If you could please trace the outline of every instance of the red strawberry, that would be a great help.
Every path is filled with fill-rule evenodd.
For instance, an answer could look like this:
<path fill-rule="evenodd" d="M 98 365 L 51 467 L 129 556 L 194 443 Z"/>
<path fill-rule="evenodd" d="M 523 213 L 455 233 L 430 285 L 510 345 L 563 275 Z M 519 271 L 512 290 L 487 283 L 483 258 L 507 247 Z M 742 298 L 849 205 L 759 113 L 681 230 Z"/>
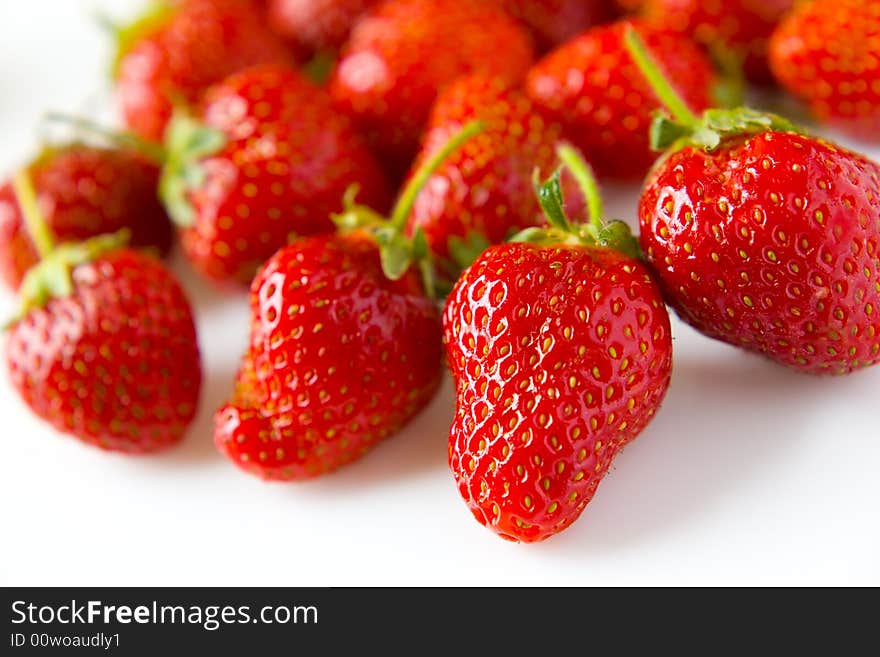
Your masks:
<path fill-rule="evenodd" d="M 798 7 L 779 27 L 772 37 L 770 57 L 774 75 L 786 89 L 807 102 L 820 120 L 831 122 L 863 139 L 880 140 L 880 3 L 860 0 L 818 0 Z"/>
<path fill-rule="evenodd" d="M 342 197 L 350 185 L 359 185 L 362 199 L 374 208 L 386 209 L 390 193 L 380 168 L 346 118 L 334 110 L 328 95 L 291 70 L 277 67 L 258 67 L 232 76 L 207 92 L 199 123 L 185 117 L 174 121 L 169 131 L 169 159 L 163 172 L 162 193 L 173 219 L 183 227 L 182 243 L 188 257 L 202 274 L 218 281 L 233 280 L 249 283 L 259 267 L 278 249 L 296 237 L 334 231 L 329 215 L 342 209 Z"/>
<path fill-rule="evenodd" d="M 416 171 L 447 142 L 450 136 L 471 120 L 482 119 L 486 124 L 485 131 L 448 159 L 425 186 L 416 201 L 409 222 L 410 234 L 417 229 L 423 230 L 429 247 L 442 263 L 444 273 L 454 278 L 489 244 L 501 242 L 514 233 L 526 227 L 543 223 L 543 216 L 533 192 L 532 178 L 536 168 L 546 176 L 558 165 L 554 148 L 560 136 L 560 127 L 543 119 L 522 90 L 511 87 L 501 79 L 472 75 L 453 83 L 438 97 L 415 167 Z"/>
<path fill-rule="evenodd" d="M 431 299 L 425 296 L 414 269 L 397 282 L 384 276 L 376 243 L 365 236 L 326 236 L 307 239 L 281 250 L 265 266 L 252 284 L 252 331 L 250 348 L 231 403 L 218 412 L 215 439 L 218 449 L 243 469 L 266 479 L 302 479 L 328 472 L 357 458 L 381 440 L 395 433 L 432 399 L 443 375 L 440 319 Z"/>
<path fill-rule="evenodd" d="M 324 474 L 358 458 L 379 441 L 397 432 L 433 398 L 442 378 L 442 350 L 440 316 L 430 293 L 430 278 L 422 282 L 412 262 L 425 256 L 424 238 L 408 242 L 400 234 L 419 188 L 442 161 L 481 128 L 471 123 L 454 136 L 432 161 L 409 182 L 388 222 L 365 207 L 349 205 L 345 214 L 335 219 L 349 231 L 343 235 L 327 235 L 301 240 L 277 252 L 256 277 L 251 288 L 252 325 L 250 346 L 238 375 L 234 398 L 216 414 L 215 441 L 218 449 L 243 469 L 265 479 L 296 480 Z"/>
<path fill-rule="evenodd" d="M 634 240 L 620 223 L 602 227 L 597 215 L 590 226 L 571 226 L 560 213 L 547 213 L 556 229 L 541 235 L 541 244 L 516 243 L 490 247 L 463 275 L 448 299 L 443 318 L 447 354 L 457 390 L 457 409 L 449 436 L 449 462 L 460 492 L 477 520 L 508 540 L 541 541 L 567 528 L 589 503 L 617 453 L 643 430 L 660 406 L 670 380 L 672 348 L 669 317 L 659 291 L 646 268 L 636 259 L 615 249 Z M 595 193 L 587 193 L 596 207 Z M 607 239 L 613 247 L 602 248 Z"/>
<path fill-rule="evenodd" d="M 331 89 L 340 106 L 346 109 L 379 148 L 394 172 L 405 171 L 417 149 L 421 133 L 428 119 L 431 106 L 441 88 L 462 75 L 475 72 L 517 81 L 524 75 L 532 60 L 532 50 L 529 38 L 517 22 L 491 2 L 462 2 L 458 0 L 386 0 L 378 5 L 356 25 L 331 81 Z"/>
<path fill-rule="evenodd" d="M 175 106 L 196 104 L 209 86 L 242 69 L 263 63 L 294 64 L 294 54 L 263 24 L 258 8 L 249 0 L 168 0 L 154 4 L 153 10 L 133 25 L 120 31 L 119 48 L 115 69 L 118 102 L 127 125 L 144 138 L 157 141 L 161 139 Z"/>
<path fill-rule="evenodd" d="M 501 0 L 500 4 L 512 15 L 526 24 L 535 35 L 539 43 L 546 49 L 562 44 L 582 31 L 608 20 L 613 16 L 608 0 Z"/>
<path fill-rule="evenodd" d="M 696 109 L 710 106 L 714 77 L 710 61 L 696 46 L 674 33 L 627 21 L 621 21 L 608 26 L 593 29 L 565 44 L 535 65 L 528 76 L 527 86 L 529 94 L 537 106 L 562 123 L 568 137 L 584 153 L 600 175 L 617 178 L 638 178 L 646 172 L 656 158 L 650 147 L 648 133 L 653 114 L 660 106 L 659 101 L 644 80 L 625 48 L 623 37 L 629 27 L 633 25 L 652 47 L 679 91 Z"/>
<path fill-rule="evenodd" d="M 863 157 L 821 140 L 796 133 L 792 125 L 783 119 L 743 109 L 707 111 L 701 120 L 681 107 L 676 112 L 678 124 L 661 117 L 655 131 L 660 146 L 676 145 L 649 177 L 640 203 L 641 243 L 648 260 L 658 274 L 667 298 L 683 319 L 707 335 L 765 355 L 778 362 L 808 373 L 844 373 L 880 362 L 880 166 Z M 645 52 L 646 73 L 660 90 L 664 83 Z"/>
<path fill-rule="evenodd" d="M 757 83 L 767 84 L 773 80 L 768 67 L 768 43 L 773 30 L 786 14 L 795 4 L 797 0 L 728 0 L 722 1 L 690 0 L 643 0 L 642 13 L 646 21 L 659 27 L 673 30 L 713 49 L 720 55 L 730 54 L 742 61 L 747 77 Z"/>
<path fill-rule="evenodd" d="M 312 51 L 334 50 L 340 47 L 347 38 L 355 22 L 367 9 L 376 4 L 377 0 L 267 0 L 269 23 L 276 32 Z"/>
<path fill-rule="evenodd" d="M 162 256 L 170 250 L 172 235 L 171 224 L 156 195 L 159 175 L 159 168 L 132 150 L 100 148 L 77 143 L 61 147 L 48 148 L 26 167 L 36 187 L 40 209 L 54 238 L 62 242 L 76 242 L 125 228 L 130 230 L 132 247 L 154 247 Z M 0 270 L 7 283 L 15 289 L 19 286 L 25 274 L 38 260 L 36 249 L 28 232 L 11 181 L 0 186 Z"/>
<path fill-rule="evenodd" d="M 12 382 L 30 408 L 57 428 L 103 449 L 136 453 L 155 451 L 179 441 L 192 420 L 197 407 L 201 378 L 200 358 L 190 306 L 181 286 L 159 261 L 135 251 L 120 248 L 120 238 L 104 235 L 79 244 L 65 244 L 53 249 L 37 212 L 37 202 L 26 176 L 20 176 L 17 187 L 43 259 L 22 283 L 23 313 L 10 327 L 7 346 L 7 361 Z"/>

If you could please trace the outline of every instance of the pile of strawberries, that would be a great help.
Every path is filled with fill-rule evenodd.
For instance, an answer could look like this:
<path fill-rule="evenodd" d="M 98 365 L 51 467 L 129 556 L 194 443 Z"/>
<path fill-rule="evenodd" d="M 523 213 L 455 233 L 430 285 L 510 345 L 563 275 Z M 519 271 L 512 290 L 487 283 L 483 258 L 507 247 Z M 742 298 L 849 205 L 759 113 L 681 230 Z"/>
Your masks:
<path fill-rule="evenodd" d="M 617 453 L 641 432 L 659 410 L 670 381 L 673 349 L 667 304 L 697 330 L 806 373 L 842 375 L 880 362 L 880 164 L 810 134 L 779 116 L 729 104 L 739 88 L 776 84 L 800 98 L 816 119 L 865 139 L 880 140 L 880 3 L 860 0 L 625 0 L 164 0 L 118 33 L 119 49 L 113 68 L 122 132 L 74 120 L 83 140 L 48 147 L 0 188 L 0 271 L 21 296 L 21 310 L 7 326 L 7 363 L 12 382 L 30 408 L 59 429 L 103 449 L 134 453 L 157 451 L 183 439 L 197 409 L 203 374 L 192 312 L 184 291 L 160 259 L 177 239 L 192 267 L 218 285 L 251 285 L 251 334 L 230 401 L 216 412 L 214 443 L 237 467 L 267 480 L 300 480 L 322 475 L 357 459 L 411 421 L 434 397 L 448 366 L 457 387 L 457 406 L 449 435 L 449 462 L 457 487 L 477 520 L 509 540 L 540 541 L 568 527 L 586 507 Z M 604 216 L 597 179 L 645 180 L 639 207 L 639 235 Z"/>

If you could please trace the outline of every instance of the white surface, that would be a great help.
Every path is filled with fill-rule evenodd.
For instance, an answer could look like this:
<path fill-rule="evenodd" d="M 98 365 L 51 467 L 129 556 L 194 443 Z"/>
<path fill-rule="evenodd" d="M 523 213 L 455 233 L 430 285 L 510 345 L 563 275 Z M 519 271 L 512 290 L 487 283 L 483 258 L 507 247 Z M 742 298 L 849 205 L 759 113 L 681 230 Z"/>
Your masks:
<path fill-rule="evenodd" d="M 880 423 L 878 417 L 879 368 L 840 379 L 807 378 L 701 337 L 675 320 L 675 374 L 667 401 L 655 422 L 624 452 L 579 521 L 569 530 L 542 545 L 509 545 L 475 523 L 459 497 L 446 466 L 446 429 L 454 408 L 450 385 L 412 426 L 348 469 L 313 483 L 267 485 L 238 471 L 214 451 L 210 432 L 212 412 L 229 392 L 236 363 L 247 337 L 245 296 L 211 291 L 175 263 L 196 303 L 207 379 L 201 414 L 184 445 L 158 457 L 130 458 L 105 454 L 54 432 L 29 413 L 0 374 L 0 527 L 0 585 L 411 585 L 880 584 Z M 33 0 L 4 4 L 0 21 L 0 166 L 5 173 L 33 151 L 38 118 L 46 109 L 88 111 L 101 96 L 107 45 L 87 14 L 95 5 L 131 12 L 130 2 Z M 617 190 L 609 200 L 614 211 L 633 216 L 636 192 Z M 0 292 L 0 312 L 11 309 L 11 295 Z"/>

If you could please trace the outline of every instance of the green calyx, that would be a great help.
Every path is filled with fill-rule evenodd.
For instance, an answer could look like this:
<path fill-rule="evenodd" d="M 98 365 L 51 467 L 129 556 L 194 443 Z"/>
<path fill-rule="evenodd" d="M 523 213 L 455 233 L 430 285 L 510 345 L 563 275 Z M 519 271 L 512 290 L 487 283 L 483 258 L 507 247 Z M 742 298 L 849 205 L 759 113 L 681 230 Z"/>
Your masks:
<path fill-rule="evenodd" d="M 471 121 L 458 132 L 421 167 L 416 171 L 402 191 L 390 217 L 386 218 L 372 209 L 356 203 L 357 186 L 353 186 L 346 192 L 343 211 L 331 218 L 342 233 L 364 231 L 370 234 L 379 246 L 383 271 L 390 280 L 399 280 L 415 263 L 420 269 L 426 291 L 430 296 L 436 296 L 437 277 L 425 236 L 421 228 L 417 228 L 410 238 L 405 235 L 406 225 L 418 195 L 430 178 L 452 154 L 459 150 L 467 142 L 485 129 L 483 121 Z"/>
<path fill-rule="evenodd" d="M 612 249 L 634 258 L 641 258 L 641 250 L 627 223 L 617 220 L 605 222 L 600 192 L 595 176 L 589 166 L 575 149 L 564 143 L 557 148 L 558 157 L 563 164 L 544 182 L 539 181 L 537 170 L 534 183 L 536 195 L 548 221 L 549 226 L 527 228 L 513 237 L 510 241 L 532 243 L 542 245 L 573 244 Z M 561 178 L 563 169 L 568 169 L 576 180 L 586 201 L 589 218 L 588 223 L 572 223 L 566 213 Z"/>
<path fill-rule="evenodd" d="M 710 152 L 719 148 L 726 139 L 741 135 L 758 134 L 769 131 L 800 132 L 796 125 L 782 117 L 742 107 L 727 109 L 710 109 L 698 117 L 673 87 L 662 71 L 660 66 L 634 28 L 629 28 L 625 36 L 627 49 L 647 81 L 664 106 L 666 113 L 660 112 L 652 124 L 650 136 L 652 148 L 659 151 L 677 150 L 689 146 Z"/>
<path fill-rule="evenodd" d="M 781 116 L 745 108 L 735 109 L 709 109 L 692 124 L 680 123 L 663 115 L 658 115 L 652 124 L 650 136 L 652 149 L 660 151 L 677 150 L 686 146 L 692 146 L 710 152 L 716 150 L 726 139 L 741 135 L 758 134 L 770 131 L 789 132 L 799 132 L 798 126 Z"/>
<path fill-rule="evenodd" d="M 154 0 L 139 19 L 127 25 L 118 25 L 104 15 L 97 15 L 97 21 L 114 37 L 116 48 L 111 71 L 114 79 L 118 76 L 120 65 L 123 59 L 139 41 L 151 35 L 166 24 L 177 9 L 171 3 L 161 0 Z"/>
<path fill-rule="evenodd" d="M 318 50 L 312 57 L 302 68 L 301 71 L 305 77 L 318 86 L 323 86 L 328 82 L 330 78 L 337 60 L 337 53 L 331 50 Z"/>
<path fill-rule="evenodd" d="M 67 297 L 73 292 L 72 272 L 75 267 L 93 261 L 106 253 L 125 247 L 130 239 L 130 231 L 125 228 L 116 233 L 98 236 L 79 243 L 67 243 L 58 245 L 53 251 L 28 271 L 23 280 L 19 291 L 20 305 L 13 322 L 18 321 L 33 309 L 43 307 L 52 299 Z"/>
<path fill-rule="evenodd" d="M 7 326 L 21 319 L 32 309 L 42 307 L 51 299 L 69 296 L 73 292 L 72 271 L 76 266 L 90 262 L 108 252 L 124 247 L 130 238 L 130 231 L 125 229 L 113 234 L 103 235 L 78 243 L 55 244 L 54 239 L 39 209 L 33 184 L 27 171 L 21 171 L 13 178 L 13 186 L 23 216 L 26 229 L 38 253 L 40 261 L 26 273 L 20 289 L 20 305 L 18 313 Z"/>
<path fill-rule="evenodd" d="M 161 174 L 159 186 L 159 196 L 173 221 L 180 227 L 184 228 L 192 225 L 195 219 L 195 212 L 189 200 L 189 192 L 201 186 L 205 181 L 206 175 L 201 161 L 219 152 L 227 143 L 227 137 L 223 132 L 209 127 L 186 115 L 179 114 L 174 117 L 169 125 L 166 138 L 165 159 Z"/>

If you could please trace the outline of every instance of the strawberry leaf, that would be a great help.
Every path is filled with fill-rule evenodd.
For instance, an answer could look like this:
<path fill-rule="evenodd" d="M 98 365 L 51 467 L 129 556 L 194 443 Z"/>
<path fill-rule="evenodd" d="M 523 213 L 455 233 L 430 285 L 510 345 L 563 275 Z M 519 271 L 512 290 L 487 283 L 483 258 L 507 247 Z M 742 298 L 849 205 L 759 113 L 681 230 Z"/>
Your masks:
<path fill-rule="evenodd" d="M 463 239 L 457 236 L 452 236 L 448 242 L 448 249 L 453 261 L 458 268 L 463 270 L 470 266 L 491 244 L 482 233 L 475 232 L 471 232 Z"/>
<path fill-rule="evenodd" d="M 93 261 L 106 253 L 125 247 L 130 238 L 130 230 L 124 229 L 116 233 L 102 235 L 82 242 L 66 243 L 58 245 L 36 265 L 27 272 L 20 288 L 20 304 L 19 309 L 11 324 L 24 317 L 30 310 L 44 306 L 52 299 L 69 296 L 74 290 L 71 276 L 73 269 L 79 265 Z"/>
<path fill-rule="evenodd" d="M 203 184 L 205 177 L 202 160 L 215 154 L 225 147 L 228 139 L 223 132 L 209 127 L 187 116 L 179 115 L 172 119 L 167 135 L 167 158 L 162 170 L 159 187 L 159 194 L 170 216 L 179 227 L 191 226 L 195 219 L 195 213 L 188 199 L 189 192 Z"/>
<path fill-rule="evenodd" d="M 561 187 L 561 169 L 557 169 L 544 184 L 539 182 L 539 173 L 536 169 L 533 181 L 538 201 L 547 218 L 550 225 L 564 232 L 573 232 L 573 228 L 566 214 L 564 206 L 564 199 Z"/>

